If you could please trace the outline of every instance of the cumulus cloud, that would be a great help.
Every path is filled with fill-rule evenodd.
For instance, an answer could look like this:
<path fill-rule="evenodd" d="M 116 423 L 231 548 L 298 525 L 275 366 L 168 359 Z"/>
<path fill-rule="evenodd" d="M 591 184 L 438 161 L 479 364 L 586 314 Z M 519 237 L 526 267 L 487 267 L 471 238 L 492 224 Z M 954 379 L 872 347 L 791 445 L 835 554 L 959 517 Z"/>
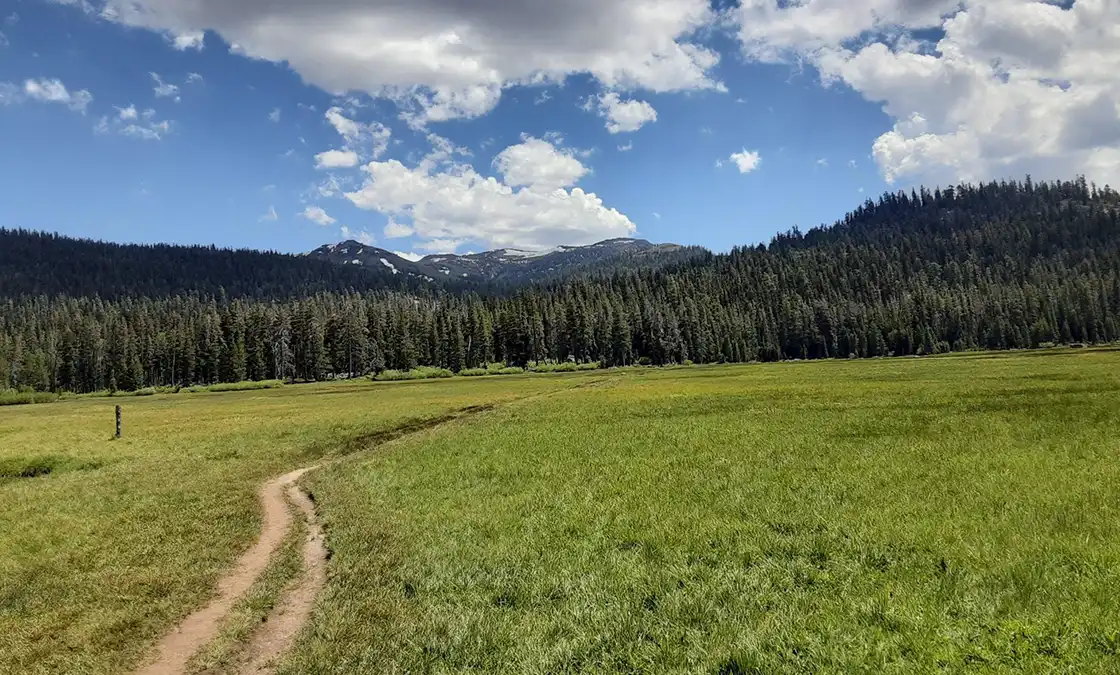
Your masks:
<path fill-rule="evenodd" d="M 0 105 L 8 105 L 18 103 L 21 99 L 21 91 L 19 87 L 10 82 L 0 82 Z"/>
<path fill-rule="evenodd" d="M 345 141 L 345 150 L 355 153 L 358 157 L 378 159 L 387 151 L 389 142 L 391 138 L 391 130 L 378 122 L 362 123 L 347 117 L 342 108 L 336 106 L 331 108 L 325 113 L 325 117 L 328 122 Z"/>
<path fill-rule="evenodd" d="M 570 186 L 587 171 L 573 156 L 543 140 L 527 137 L 521 143 L 500 152 L 494 166 L 504 179 L 480 175 L 472 166 L 454 161 L 455 153 L 439 147 L 413 168 L 395 160 L 369 162 L 363 169 L 367 175 L 363 186 L 345 195 L 355 206 L 389 215 L 394 233 L 404 236 L 406 230 L 419 239 L 418 249 L 449 252 L 470 241 L 489 248 L 514 247 L 528 249 L 546 248 L 562 244 L 587 244 L 607 238 L 633 235 L 636 226 L 624 215 L 604 205 L 598 196 Z M 526 160 L 536 158 L 545 166 L 531 166 Z"/>
<path fill-rule="evenodd" d="M 188 84 L 199 84 L 204 82 L 204 78 L 200 73 L 192 72 L 187 75 L 186 82 Z"/>
<path fill-rule="evenodd" d="M 559 149 L 547 141 L 524 135 L 521 143 L 507 147 L 494 158 L 493 165 L 503 176 L 506 184 L 510 186 L 526 186 L 533 190 L 549 191 L 571 186 L 588 173 L 588 169 L 568 150 Z"/>
<path fill-rule="evenodd" d="M 328 226 L 337 222 L 335 218 L 329 216 L 325 210 L 317 206 L 308 206 L 299 215 L 304 218 L 321 226 Z"/>
<path fill-rule="evenodd" d="M 45 79 L 26 79 L 21 96 L 17 93 L 10 93 L 11 101 L 16 102 L 22 99 L 51 103 L 57 103 L 65 105 L 73 111 L 85 114 L 87 108 L 94 98 L 88 90 L 69 91 L 59 79 Z"/>
<path fill-rule="evenodd" d="M 360 91 L 410 102 L 418 121 L 475 116 L 494 108 L 504 87 L 511 84 L 557 82 L 574 73 L 587 73 L 610 89 L 644 88 L 659 92 L 724 88 L 711 74 L 720 57 L 696 41 L 696 33 L 717 19 L 706 0 L 555 0 L 548 2 L 521 0 L 498 3 L 467 3 L 456 0 L 415 0 L 411 2 L 324 0 L 312 4 L 266 0 L 82 0 L 111 20 L 182 37 L 208 28 L 236 47 L 236 52 L 252 58 L 287 63 L 307 81 L 330 92 Z"/>
<path fill-rule="evenodd" d="M 164 82 L 159 74 L 152 72 L 149 74 L 155 83 L 154 94 L 157 98 L 165 97 L 172 98 L 176 101 L 180 101 L 179 90 L 179 86 Z"/>
<path fill-rule="evenodd" d="M 762 161 L 760 155 L 757 151 L 749 151 L 744 148 L 742 151 L 733 153 L 729 156 L 730 161 L 734 163 L 741 174 L 747 174 L 757 169 L 760 165 Z M 717 167 L 723 167 L 722 161 L 717 161 Z"/>
<path fill-rule="evenodd" d="M 637 100 L 623 100 L 617 92 L 609 92 L 599 97 L 597 105 L 599 114 L 607 120 L 606 129 L 612 134 L 637 131 L 646 124 L 657 121 L 657 112 L 648 102 Z"/>
<path fill-rule="evenodd" d="M 357 166 L 359 162 L 359 158 L 356 152 L 341 150 L 330 150 L 317 154 L 315 158 L 317 169 L 344 168 L 351 168 Z"/>
<path fill-rule="evenodd" d="M 874 142 L 871 154 L 887 181 L 905 180 L 946 182 L 1031 173 L 1040 177 L 1067 177 L 1078 172 L 1100 182 L 1120 182 L 1120 8 L 1120 3 L 1103 0 L 1078 0 L 1069 4 L 1037 0 L 853 0 L 811 0 L 793 5 L 772 0 L 748 0 L 737 11 L 743 48 L 748 57 L 766 61 L 801 60 L 816 64 L 825 83 L 842 82 L 881 106 L 894 121 L 892 128 Z"/>
<path fill-rule="evenodd" d="M 375 240 L 373 236 L 368 231 L 364 230 L 355 231 L 344 225 L 340 227 L 340 232 L 343 238 L 347 240 L 356 240 L 365 245 L 370 245 L 374 244 Z"/>
<path fill-rule="evenodd" d="M 127 107 L 114 106 L 118 114 L 111 119 L 107 116 L 102 116 L 94 126 L 95 133 L 102 134 L 116 134 L 135 139 L 149 141 L 156 141 L 161 140 L 172 131 L 173 123 L 169 120 L 156 121 L 156 110 L 149 109 L 139 113 L 133 104 Z"/>
<path fill-rule="evenodd" d="M 411 227 L 397 222 L 390 217 L 389 221 L 383 229 L 383 233 L 386 238 L 404 238 L 412 235 L 414 231 Z"/>
<path fill-rule="evenodd" d="M 171 43 L 176 50 L 183 51 L 190 49 L 199 51 L 203 48 L 205 35 L 203 31 L 188 30 L 170 36 Z"/>

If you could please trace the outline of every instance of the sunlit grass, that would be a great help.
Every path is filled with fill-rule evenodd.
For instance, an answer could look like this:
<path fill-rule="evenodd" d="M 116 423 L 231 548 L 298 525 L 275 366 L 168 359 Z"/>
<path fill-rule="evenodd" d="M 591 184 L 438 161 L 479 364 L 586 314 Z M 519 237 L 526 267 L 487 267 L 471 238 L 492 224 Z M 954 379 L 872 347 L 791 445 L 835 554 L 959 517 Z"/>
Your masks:
<path fill-rule="evenodd" d="M 1120 648 L 1120 355 L 1114 352 L 1056 353 L 617 372 L 601 384 L 520 403 L 400 441 L 369 457 L 356 457 L 312 477 L 332 553 L 329 587 L 285 672 L 482 672 L 495 673 L 1116 672 Z"/>
<path fill-rule="evenodd" d="M 378 432 L 476 405 L 508 400 L 570 385 L 551 378 L 404 383 L 343 382 L 231 393 L 157 395 L 132 399 L 84 399 L 37 405 L 0 408 L 0 673 L 126 673 L 165 630 L 211 596 L 217 578 L 255 538 L 260 526 L 256 489 L 264 480 L 336 453 L 361 450 Z M 114 405 L 124 408 L 124 439 L 113 441 Z"/>

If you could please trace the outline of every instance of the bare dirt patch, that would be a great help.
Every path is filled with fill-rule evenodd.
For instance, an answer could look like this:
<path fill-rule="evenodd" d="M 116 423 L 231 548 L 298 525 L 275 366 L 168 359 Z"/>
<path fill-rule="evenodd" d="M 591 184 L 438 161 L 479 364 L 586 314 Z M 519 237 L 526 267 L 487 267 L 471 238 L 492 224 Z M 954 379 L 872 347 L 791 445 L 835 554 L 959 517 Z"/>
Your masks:
<path fill-rule="evenodd" d="M 232 571 L 219 580 L 216 597 L 205 606 L 189 615 L 157 644 L 153 656 L 137 671 L 137 675 L 177 675 L 183 672 L 192 655 L 217 635 L 221 621 L 228 613 L 238 598 L 246 592 L 266 567 L 272 554 L 280 544 L 291 523 L 292 516 L 285 500 L 284 492 L 313 467 L 296 470 L 265 483 L 258 492 L 263 511 L 262 531 L 256 543 L 240 558 Z"/>
<path fill-rule="evenodd" d="M 288 497 L 300 510 L 307 523 L 307 534 L 302 553 L 303 571 L 295 586 L 287 591 L 279 605 L 253 637 L 242 656 L 243 665 L 238 672 L 244 675 L 274 672 L 278 661 L 290 648 L 299 632 L 308 621 L 316 598 L 326 583 L 327 550 L 323 531 L 316 518 L 315 507 L 308 495 L 295 485 L 289 485 Z"/>

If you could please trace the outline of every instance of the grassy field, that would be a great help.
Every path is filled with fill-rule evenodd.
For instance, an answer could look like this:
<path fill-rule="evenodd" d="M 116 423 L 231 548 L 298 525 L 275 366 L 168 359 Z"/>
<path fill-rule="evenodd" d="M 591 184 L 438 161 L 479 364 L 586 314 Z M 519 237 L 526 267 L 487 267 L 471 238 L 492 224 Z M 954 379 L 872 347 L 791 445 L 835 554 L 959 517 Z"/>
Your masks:
<path fill-rule="evenodd" d="M 326 456 L 341 458 L 308 479 L 327 529 L 330 577 L 309 627 L 283 668 L 284 673 L 489 673 L 1118 672 L 1120 640 L 1120 352 L 1060 350 L 1055 352 L 472 378 L 398 383 L 333 383 L 254 392 L 148 397 L 125 402 L 125 440 L 110 441 L 113 401 L 81 400 L 0 410 L 0 542 L 0 673 L 112 673 L 126 671 L 161 633 L 209 595 L 214 580 L 252 540 L 258 526 L 253 490 L 265 479 Z M 495 407 L 361 453 L 381 432 L 486 403 Z"/>
<path fill-rule="evenodd" d="M 509 380 L 486 379 L 388 384 L 359 381 L 242 392 L 161 395 L 131 399 L 90 399 L 0 408 L 0 673 L 125 673 L 157 638 L 212 593 L 215 580 L 255 538 L 260 524 L 256 494 L 257 485 L 292 468 L 366 447 L 380 432 L 436 418 L 469 406 L 498 403 L 570 385 L 552 376 Z M 124 407 L 124 439 L 113 441 L 113 406 Z"/>
<path fill-rule="evenodd" d="M 460 428 L 446 428 L 331 468 L 312 479 L 329 527 L 332 577 L 309 634 L 300 644 L 285 673 L 370 672 L 595 673 L 1118 672 L 1120 655 L 1120 354 L 1100 352 L 789 364 L 622 373 L 599 386 L 496 410 Z"/>

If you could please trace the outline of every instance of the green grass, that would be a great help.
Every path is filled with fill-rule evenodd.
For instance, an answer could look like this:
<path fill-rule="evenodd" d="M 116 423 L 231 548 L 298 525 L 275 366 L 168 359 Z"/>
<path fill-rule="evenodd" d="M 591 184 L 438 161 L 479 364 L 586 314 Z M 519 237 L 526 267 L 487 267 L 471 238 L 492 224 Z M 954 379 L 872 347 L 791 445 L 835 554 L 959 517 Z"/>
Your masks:
<path fill-rule="evenodd" d="M 242 647 L 250 641 L 255 630 L 260 627 L 280 601 L 284 592 L 296 582 L 302 571 L 302 550 L 307 530 L 306 522 L 295 512 L 292 527 L 270 561 L 268 566 L 242 599 L 237 602 L 222 625 L 218 636 L 193 657 L 187 665 L 187 672 L 191 674 L 217 675 L 227 673 L 236 673 L 239 665 L 237 658 Z"/>
<path fill-rule="evenodd" d="M 126 673 L 169 626 L 210 597 L 214 581 L 254 539 L 259 523 L 254 491 L 265 479 L 327 457 L 340 460 L 308 477 L 326 528 L 330 558 L 327 588 L 282 672 L 741 673 L 1116 672 L 1120 646 L 1120 351 L 1056 351 L 929 358 L 663 369 L 635 368 L 560 375 L 380 382 L 363 380 L 198 396 L 156 394 L 123 402 L 125 438 L 111 441 L 113 400 L 86 399 L 0 409 L 0 673 Z M 290 574 L 282 554 L 197 666 L 220 670 Z"/>
<path fill-rule="evenodd" d="M 530 372 L 543 373 L 568 372 L 572 372 L 588 370 L 595 370 L 601 368 L 601 364 L 597 362 L 584 363 L 564 362 L 559 363 L 539 363 L 534 365 L 529 368 Z"/>
<path fill-rule="evenodd" d="M 255 539 L 260 523 L 255 490 L 264 480 L 319 459 L 364 449 L 402 427 L 412 427 L 466 407 L 512 400 L 569 385 L 555 380 L 517 378 L 381 384 L 364 380 L 204 395 L 156 395 L 127 400 L 84 398 L 43 405 L 0 408 L 0 673 L 126 673 L 163 632 L 210 597 L 216 580 Z M 115 404 L 123 405 L 124 439 L 112 441 Z"/>
<path fill-rule="evenodd" d="M 1120 353 L 1005 355 L 625 371 L 595 386 L 516 404 L 399 442 L 372 456 L 358 456 L 311 477 L 329 532 L 331 579 L 308 637 L 297 646 L 286 673 L 369 672 L 593 673 L 1116 672 L 1120 654 Z"/>
<path fill-rule="evenodd" d="M 373 379 L 380 381 L 394 381 L 428 379 L 444 379 L 453 377 L 454 373 L 447 369 L 431 367 L 419 367 L 408 371 L 396 370 L 386 370 L 376 375 Z"/>
<path fill-rule="evenodd" d="M 9 406 L 51 402 L 57 400 L 59 395 L 49 392 L 22 391 L 7 389 L 0 389 L 0 406 Z"/>

